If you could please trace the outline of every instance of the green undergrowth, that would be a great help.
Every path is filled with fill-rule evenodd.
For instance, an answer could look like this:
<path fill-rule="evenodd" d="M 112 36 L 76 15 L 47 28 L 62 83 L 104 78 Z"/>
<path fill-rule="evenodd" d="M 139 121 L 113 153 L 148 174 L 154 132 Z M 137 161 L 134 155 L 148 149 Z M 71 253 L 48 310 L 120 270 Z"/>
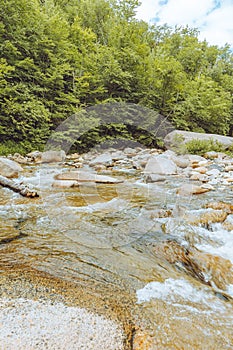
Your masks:
<path fill-rule="evenodd" d="M 225 152 L 225 149 L 221 143 L 212 139 L 208 140 L 197 140 L 195 139 L 190 141 L 185 144 L 186 153 L 194 154 L 203 156 L 206 153 L 211 151 L 220 152 Z"/>
<path fill-rule="evenodd" d="M 43 145 L 37 145 L 39 146 L 32 145 L 29 143 L 17 143 L 13 141 L 6 141 L 8 142 L 0 143 L 0 156 L 6 156 L 12 154 L 18 153 L 24 156 L 28 153 L 34 150 L 41 150 L 43 149 Z"/>

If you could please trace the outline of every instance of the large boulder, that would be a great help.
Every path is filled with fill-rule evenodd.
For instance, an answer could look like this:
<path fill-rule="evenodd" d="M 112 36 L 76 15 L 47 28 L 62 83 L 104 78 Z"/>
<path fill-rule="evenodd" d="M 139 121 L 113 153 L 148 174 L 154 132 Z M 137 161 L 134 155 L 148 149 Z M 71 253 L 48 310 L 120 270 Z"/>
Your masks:
<path fill-rule="evenodd" d="M 41 162 L 44 163 L 62 162 L 65 160 L 66 156 L 65 152 L 62 150 L 58 151 L 50 150 L 42 153 L 41 158 Z"/>
<path fill-rule="evenodd" d="M 123 180 L 120 180 L 109 176 L 101 175 L 100 175 L 93 173 L 82 171 L 69 171 L 71 172 L 67 172 L 60 174 L 56 175 L 55 178 L 57 180 L 74 180 L 80 182 L 93 182 L 97 183 L 114 184 L 123 182 Z"/>
<path fill-rule="evenodd" d="M 65 160 L 66 156 L 65 152 L 62 150 L 58 151 L 52 150 L 47 150 L 49 151 L 42 152 L 38 151 L 34 151 L 26 155 L 30 158 L 30 159 L 36 163 L 49 163 L 62 162 Z"/>
<path fill-rule="evenodd" d="M 1 175 L 8 178 L 13 178 L 18 177 L 19 173 L 19 172 L 23 171 L 23 169 L 19 164 L 12 160 L 2 157 L 0 157 L 0 175 Z"/>
<path fill-rule="evenodd" d="M 162 155 L 156 155 L 150 157 L 145 167 L 144 173 L 145 175 L 150 174 L 169 175 L 173 175 L 177 174 L 177 167 L 175 163 L 170 159 Z"/>
<path fill-rule="evenodd" d="M 188 142 L 192 140 L 211 140 L 216 141 L 221 144 L 224 149 L 226 149 L 232 145 L 233 143 L 233 138 L 231 137 L 224 136 L 215 134 L 209 134 L 192 132 L 177 130 L 175 130 L 168 134 L 167 134 L 165 138 L 164 137 L 164 142 L 167 149 L 174 148 L 172 147 L 179 148 L 183 143 L 183 145 Z"/>

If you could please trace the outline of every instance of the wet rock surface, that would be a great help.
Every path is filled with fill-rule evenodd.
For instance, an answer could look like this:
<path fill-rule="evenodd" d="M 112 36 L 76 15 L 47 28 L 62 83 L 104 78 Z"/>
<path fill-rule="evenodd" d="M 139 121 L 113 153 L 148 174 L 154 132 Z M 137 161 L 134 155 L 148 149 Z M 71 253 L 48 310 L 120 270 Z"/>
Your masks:
<path fill-rule="evenodd" d="M 75 180 L 79 182 L 86 182 L 105 183 L 110 183 L 108 184 L 116 183 L 120 183 L 124 181 L 108 176 L 100 175 L 89 172 L 81 171 L 71 171 L 69 172 L 63 173 L 55 176 L 55 179 L 60 180 Z"/>

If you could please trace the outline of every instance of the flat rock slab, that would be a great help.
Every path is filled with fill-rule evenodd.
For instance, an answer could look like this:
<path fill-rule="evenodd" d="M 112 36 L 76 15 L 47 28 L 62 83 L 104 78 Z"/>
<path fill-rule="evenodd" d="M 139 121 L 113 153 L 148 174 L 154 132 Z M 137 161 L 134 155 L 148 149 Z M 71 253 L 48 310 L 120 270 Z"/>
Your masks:
<path fill-rule="evenodd" d="M 57 180 L 72 180 L 80 182 L 93 182 L 97 183 L 114 184 L 121 183 L 125 181 L 108 176 L 95 174 L 94 173 L 78 171 L 69 171 L 71 172 L 67 172 L 60 174 L 56 175 L 55 178 Z"/>

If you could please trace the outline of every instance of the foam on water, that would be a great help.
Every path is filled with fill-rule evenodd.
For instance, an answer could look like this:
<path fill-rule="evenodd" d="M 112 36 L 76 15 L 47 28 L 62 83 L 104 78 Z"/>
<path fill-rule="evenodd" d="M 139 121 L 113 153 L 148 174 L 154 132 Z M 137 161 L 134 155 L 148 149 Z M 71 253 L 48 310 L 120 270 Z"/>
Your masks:
<path fill-rule="evenodd" d="M 147 302 L 153 299 L 158 299 L 163 300 L 170 304 L 178 303 L 178 301 L 182 300 L 182 304 L 184 307 L 186 301 L 196 304 L 202 304 L 206 306 L 214 311 L 220 312 L 225 310 L 223 303 L 219 300 L 215 299 L 211 294 L 208 294 L 207 290 L 199 290 L 194 287 L 186 280 L 182 278 L 178 279 L 168 278 L 163 283 L 157 282 L 152 282 L 148 283 L 145 287 L 141 289 L 136 292 L 139 305 L 141 303 Z M 196 309 L 192 307 L 192 311 L 195 311 Z"/>
<path fill-rule="evenodd" d="M 229 284 L 231 285 L 228 285 L 227 292 L 229 295 L 233 297 L 233 284 Z"/>
<path fill-rule="evenodd" d="M 203 228 L 201 232 L 203 236 L 204 235 L 207 234 L 208 238 L 213 241 L 216 242 L 216 246 L 210 243 L 204 242 L 196 245 L 197 248 L 205 252 L 215 255 L 220 256 L 225 259 L 229 259 L 233 265 L 233 235 L 232 231 L 228 231 L 224 229 L 223 228 L 221 224 L 215 224 L 213 225 L 212 226 L 212 231 L 203 230 Z"/>

